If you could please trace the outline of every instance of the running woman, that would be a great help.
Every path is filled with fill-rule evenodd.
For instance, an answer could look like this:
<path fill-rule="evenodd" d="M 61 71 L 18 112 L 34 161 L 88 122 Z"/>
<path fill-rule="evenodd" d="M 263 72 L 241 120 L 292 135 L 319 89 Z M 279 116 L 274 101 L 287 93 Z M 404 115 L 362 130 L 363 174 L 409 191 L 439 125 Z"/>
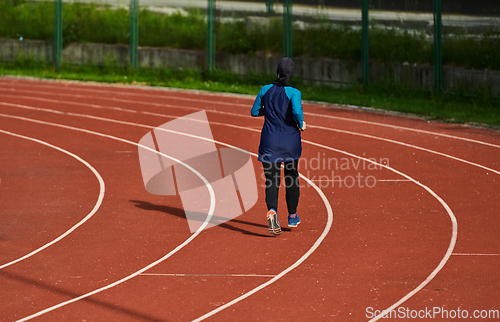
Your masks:
<path fill-rule="evenodd" d="M 255 117 L 264 116 L 264 124 L 261 132 L 258 159 L 262 163 L 266 181 L 266 196 L 268 228 L 272 235 L 281 235 L 281 229 L 277 215 L 278 195 L 281 179 L 281 166 L 283 162 L 286 196 L 286 202 L 288 210 L 288 227 L 297 227 L 300 221 L 297 211 L 300 192 L 299 183 L 298 163 L 302 152 L 301 139 L 301 131 L 305 131 L 306 125 L 303 119 L 303 111 L 301 101 L 301 92 L 290 84 L 294 69 L 294 61 L 287 57 L 280 60 L 277 69 L 278 78 L 271 84 L 262 87 L 255 100 L 250 114 Z"/>

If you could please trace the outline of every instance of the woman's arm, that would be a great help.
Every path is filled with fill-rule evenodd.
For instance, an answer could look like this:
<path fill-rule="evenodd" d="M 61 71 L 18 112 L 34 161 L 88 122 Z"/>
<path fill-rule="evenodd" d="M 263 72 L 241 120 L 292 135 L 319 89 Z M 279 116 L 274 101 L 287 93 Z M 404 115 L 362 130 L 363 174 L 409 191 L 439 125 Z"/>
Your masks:
<path fill-rule="evenodd" d="M 301 102 L 301 92 L 298 90 L 294 88 L 290 88 L 290 93 L 291 97 L 290 98 L 292 105 L 292 113 L 296 122 L 300 130 L 305 130 L 305 124 L 303 114 L 303 110 Z"/>
<path fill-rule="evenodd" d="M 264 108 L 262 105 L 262 98 L 268 90 L 272 85 L 266 85 L 260 90 L 254 102 L 253 106 L 251 110 L 251 115 L 255 117 L 262 116 L 264 115 Z"/>

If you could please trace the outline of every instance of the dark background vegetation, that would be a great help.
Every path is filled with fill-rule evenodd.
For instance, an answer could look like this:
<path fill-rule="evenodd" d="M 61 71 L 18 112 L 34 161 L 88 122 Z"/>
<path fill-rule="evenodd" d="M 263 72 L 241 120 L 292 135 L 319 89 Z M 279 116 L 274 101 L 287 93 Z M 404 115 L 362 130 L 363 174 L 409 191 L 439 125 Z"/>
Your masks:
<path fill-rule="evenodd" d="M 65 3 L 63 11 L 63 46 L 76 42 L 91 42 L 113 44 L 129 44 L 129 15 L 126 9 L 119 9 L 93 4 Z M 186 17 L 180 14 L 166 15 L 142 9 L 139 16 L 139 46 L 146 46 L 204 50 L 206 46 L 206 24 L 203 12 L 191 9 Z M 353 25 L 323 21 L 319 17 L 311 28 L 294 28 L 294 56 L 307 55 L 315 57 L 325 57 L 356 61 L 361 61 L 361 30 Z M 427 30 L 405 30 L 398 27 L 388 27 L 380 28 L 373 26 L 370 31 L 370 59 L 389 62 L 428 63 L 432 65 L 433 53 L 432 37 Z M 31 2 L 24 0 L 0 0 L 0 37 L 46 40 L 54 40 L 54 2 Z M 453 34 L 443 36 L 443 64 L 479 69 L 500 69 L 500 31 L 486 28 L 482 33 L 472 36 L 465 30 L 458 30 Z M 238 20 L 222 23 L 218 21 L 216 27 L 216 50 L 222 52 L 248 54 L 252 55 L 259 51 L 282 53 L 283 27 L 280 17 L 276 17 L 267 25 L 249 29 L 245 20 Z"/>

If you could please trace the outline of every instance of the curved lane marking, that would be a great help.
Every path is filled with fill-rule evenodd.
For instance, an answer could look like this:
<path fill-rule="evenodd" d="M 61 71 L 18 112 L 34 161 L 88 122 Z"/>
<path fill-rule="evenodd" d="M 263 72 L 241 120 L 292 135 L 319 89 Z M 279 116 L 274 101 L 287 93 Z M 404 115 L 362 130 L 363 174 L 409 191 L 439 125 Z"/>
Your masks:
<path fill-rule="evenodd" d="M 478 140 L 436 132 L 407 127 L 399 126 L 377 122 L 368 121 L 343 117 L 313 113 L 309 112 L 304 112 L 304 114 L 317 117 L 334 119 L 344 121 L 360 123 L 409 131 L 449 138 L 493 147 L 500 148 L 500 145 L 498 145 Z M 162 98 L 172 98 L 185 101 L 197 102 L 206 104 L 207 100 L 188 98 L 180 96 L 164 95 L 154 95 L 137 93 L 121 92 L 106 90 L 76 89 L 72 89 L 70 90 L 87 91 L 94 93 L 100 92 L 104 94 L 117 93 L 124 95 L 144 96 L 149 98 L 153 97 Z M 248 104 L 234 103 L 218 101 L 213 101 L 214 104 L 225 105 L 233 107 L 238 106 L 248 108 Z M 243 117 L 251 117 L 243 114 L 211 110 L 205 110 L 212 112 L 229 115 Z M 122 99 L 108 98 L 111 100 L 119 102 L 131 102 L 145 104 L 141 101 L 127 100 Z M 179 108 L 178 106 L 166 104 L 154 103 L 146 103 L 151 105 L 175 108 Z M 168 89 L 152 88 L 147 89 L 158 91 L 168 91 Z M 46 94 L 46 93 L 37 91 L 23 90 L 25 92 L 41 93 Z M 183 107 L 187 109 L 204 110 L 200 108 L 188 107 Z M 209 93 L 203 93 L 209 95 L 217 96 L 217 94 Z M 65 94 L 66 96 L 75 97 L 75 95 Z M 52 89 L 54 88 L 51 86 L 39 86 L 42 87 L 48 87 Z M 84 95 L 78 95 L 78 97 L 89 97 Z M 309 103 L 316 105 L 321 105 L 321 103 Z M 14 88 L 10 91 L 19 91 Z M 23 84 L 20 86 L 29 86 Z"/>
<path fill-rule="evenodd" d="M 497 148 L 500 148 L 500 145 L 498 145 L 491 143 L 473 139 L 436 132 L 424 130 L 413 128 L 405 127 L 382 123 L 348 118 L 329 115 L 324 115 L 315 113 L 305 112 L 304 114 L 317 117 L 324 118 L 336 119 L 337 120 L 353 122 L 378 126 L 391 128 L 401 130 L 409 131 L 426 134 L 430 135 L 439 136 L 452 139 L 461 140 L 473 143 L 489 146 Z"/>
<path fill-rule="evenodd" d="M 310 141 L 307 141 L 309 144 L 340 153 L 369 162 L 373 164 L 384 168 L 402 176 L 421 187 L 436 199 L 439 201 L 446 211 L 452 223 L 452 234 L 449 246 L 444 256 L 438 265 L 425 280 L 414 289 L 381 313 L 369 321 L 374 322 L 378 320 L 384 316 L 384 311 L 390 311 L 396 308 L 422 289 L 435 277 L 444 266 L 450 257 L 456 244 L 458 231 L 458 224 L 455 216 L 451 209 L 442 198 L 437 195 L 433 190 L 408 175 L 386 165 L 381 164 L 366 158 L 358 156 L 354 154 Z"/>
<path fill-rule="evenodd" d="M 296 268 L 300 265 L 318 248 L 329 232 L 333 223 L 333 212 L 330 204 L 327 198 L 319 187 L 316 186 L 311 180 L 304 176 L 300 174 L 301 178 L 305 180 L 315 189 L 322 199 L 327 209 L 328 218 L 327 223 L 322 233 L 310 249 L 294 263 L 290 266 L 274 277 L 268 281 L 258 286 L 244 294 L 233 300 L 209 312 L 198 318 L 193 320 L 197 322 L 204 320 L 237 303 L 247 298 L 263 289 L 277 281 L 291 271 Z"/>
<path fill-rule="evenodd" d="M 354 132 L 329 128 L 315 125 L 308 125 L 309 127 L 329 131 L 364 137 L 388 142 L 416 149 L 441 156 L 448 158 L 486 170 L 500 175 L 500 171 L 487 167 L 483 165 L 440 152 L 433 150 L 395 140 Z M 137 125 L 137 123 L 131 123 L 126 121 L 122 121 L 84 114 L 68 112 L 62 112 L 58 110 L 28 106 L 19 104 L 0 102 L 0 104 L 18 108 L 41 111 L 51 113 L 62 115 L 68 115 L 93 119 L 111 122 L 129 125 Z M 149 113 L 141 111 L 139 112 L 132 110 L 121 109 L 121 111 L 128 112 L 134 111 L 134 113 L 149 114 L 151 115 L 169 118 L 176 118 L 179 116 L 175 116 L 157 113 Z M 212 124 L 221 125 L 235 128 L 248 130 L 256 132 L 261 132 L 257 129 L 248 128 L 230 124 L 214 122 L 209 122 Z M 153 128 L 155 127 L 144 125 L 140 125 L 146 128 Z M 79 104 L 80 106 L 85 104 Z"/>
<path fill-rule="evenodd" d="M 55 239 L 48 243 L 25 255 L 17 259 L 2 265 L 0 265 L 0 269 L 2 269 L 12 265 L 28 258 L 36 254 L 58 242 L 71 233 L 91 218 L 97 211 L 101 205 L 104 197 L 105 191 L 105 185 L 104 181 L 101 176 L 95 168 L 91 166 L 88 162 L 84 160 L 77 155 L 59 147 L 38 139 L 18 134 L 0 129 L 0 133 L 1 133 L 31 141 L 41 144 L 59 151 L 64 153 L 74 158 L 79 161 L 92 171 L 92 172 L 96 177 L 99 183 L 99 195 L 96 203 L 91 212 L 71 228 Z"/>
<path fill-rule="evenodd" d="M 321 129 L 326 131 L 330 131 L 347 134 L 355 136 L 359 136 L 372 139 L 379 140 L 396 144 L 416 149 L 434 154 L 452 159 L 461 162 L 474 166 L 485 169 L 485 170 L 493 172 L 500 175 L 500 171 L 484 166 L 480 164 L 469 161 L 453 156 L 440 152 L 432 150 L 418 146 L 394 140 L 360 133 L 349 131 L 334 129 L 315 125 L 311 125 L 310 128 L 316 128 Z"/>
<path fill-rule="evenodd" d="M 47 125 L 69 129 L 112 139 L 137 146 L 159 154 L 176 162 L 184 166 L 197 175 L 205 184 L 210 194 L 211 201 L 209 211 L 207 217 L 201 227 L 185 241 L 170 252 L 161 258 L 136 272 L 108 285 L 67 301 L 58 304 L 21 319 L 17 321 L 26 321 L 44 314 L 64 306 L 75 302 L 108 289 L 120 284 L 137 276 L 165 260 L 177 252 L 189 243 L 200 234 L 203 229 L 207 226 L 212 217 L 215 207 L 215 197 L 213 189 L 209 182 L 197 171 L 188 165 L 179 160 L 143 145 L 124 139 L 101 133 L 79 128 L 38 120 L 4 114 L 0 114 L 0 116 L 22 120 Z"/>

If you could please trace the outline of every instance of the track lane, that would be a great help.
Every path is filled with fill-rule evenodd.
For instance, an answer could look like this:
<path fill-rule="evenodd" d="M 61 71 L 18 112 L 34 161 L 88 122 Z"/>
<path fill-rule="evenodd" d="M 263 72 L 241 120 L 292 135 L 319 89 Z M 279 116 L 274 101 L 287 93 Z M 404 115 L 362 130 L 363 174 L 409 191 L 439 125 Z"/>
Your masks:
<path fill-rule="evenodd" d="M 486 142 L 454 136 L 447 134 L 440 139 L 444 138 L 463 141 L 462 145 L 459 149 L 449 150 L 449 144 L 444 140 L 437 140 L 439 133 L 423 130 L 399 127 L 395 125 L 390 125 L 398 131 L 406 130 L 418 132 L 416 139 L 410 140 L 406 139 L 408 144 L 418 146 L 425 142 L 424 147 L 431 150 L 446 151 L 446 154 L 460 154 L 465 151 L 465 154 L 456 157 L 467 160 L 476 164 L 485 163 L 489 163 L 486 167 L 493 168 L 499 168 L 500 164 L 496 160 L 500 159 L 500 150 L 494 148 L 491 153 L 499 157 L 494 159 L 491 155 L 486 159 L 481 157 L 485 154 L 479 147 L 472 148 L 465 145 L 472 142 L 496 148 L 500 146 Z M 337 125 L 338 129 L 329 129 L 340 131 L 359 132 L 372 137 L 381 137 L 381 139 L 392 140 L 378 130 L 382 123 L 367 122 L 357 125 L 358 120 L 339 117 L 340 120 L 350 120 L 351 124 L 347 127 Z M 142 109 L 154 109 L 160 112 L 153 112 L 156 114 L 161 114 L 162 108 L 170 108 L 175 107 L 174 110 L 179 111 L 176 105 L 170 104 L 166 104 L 164 100 L 147 101 L 153 105 L 149 106 L 145 102 L 133 101 L 115 97 L 117 100 L 130 103 L 127 110 L 132 111 L 137 107 L 134 105 L 140 105 Z M 231 105 L 227 102 L 223 102 L 225 105 L 218 105 L 216 109 L 212 111 L 208 110 L 209 113 L 224 113 L 228 115 L 233 115 L 237 117 L 253 119 L 249 115 L 227 110 L 232 108 L 240 111 L 242 107 L 247 107 L 251 102 L 249 99 L 247 105 L 239 103 Z M 194 110 L 198 110 L 207 109 L 208 106 L 200 99 L 193 99 L 185 98 L 184 100 L 193 106 L 188 107 Z M 325 118 L 339 118 L 335 116 L 327 115 L 329 110 L 323 106 L 313 106 L 316 111 L 324 111 L 325 116 L 319 117 L 312 117 L 313 120 L 321 120 L 324 124 Z M 148 98 L 156 95 L 150 95 L 144 94 L 144 90 L 136 89 L 140 94 L 140 98 Z M 124 92 L 126 88 L 121 89 L 118 85 L 121 94 L 125 95 L 125 98 L 135 94 Z M 89 96 L 92 91 L 88 90 L 81 93 L 82 97 Z M 97 88 L 97 93 L 111 93 L 108 91 L 102 90 L 102 86 Z M 395 119 L 403 119 L 404 122 L 408 120 L 404 118 L 392 117 L 383 117 L 388 120 Z M 82 103 L 81 99 L 75 99 L 72 105 Z M 370 130 L 365 127 L 372 123 L 375 125 Z M 202 94 L 211 98 L 213 104 L 213 94 Z M 456 126 L 446 126 L 456 131 Z M 152 90 L 155 92 L 165 92 L 165 90 Z M 317 112 L 308 114 L 320 115 Z M 467 131 L 477 131 L 472 128 Z M 433 140 L 428 140 L 430 134 Z M 326 127 L 319 125 L 319 127 L 324 129 Z M 490 131 L 489 134 L 495 134 L 495 132 Z M 195 101 L 196 105 L 194 105 L 191 101 Z M 312 106 L 307 105 L 308 109 Z M 46 95 L 48 93 L 39 93 Z M 67 93 L 66 96 L 71 96 Z M 352 122 L 355 122 L 353 127 Z M 341 110 L 340 112 L 346 112 Z M 425 124 L 425 122 L 420 123 Z"/>
<path fill-rule="evenodd" d="M 0 270 L 22 261 L 36 254 L 53 245 L 69 235 L 76 229 L 82 225 L 92 217 L 98 210 L 102 203 L 105 192 L 105 186 L 104 181 L 98 171 L 87 162 L 75 154 L 56 146 L 41 140 L 0 129 L 0 133 L 6 135 L 34 142 L 56 150 L 72 157 L 87 167 L 91 171 L 98 181 L 99 185 L 99 194 L 96 203 L 90 212 L 81 220 L 58 237 L 23 256 L 0 265 Z"/>
<path fill-rule="evenodd" d="M 246 111 L 253 101 L 253 97 L 245 95 L 230 94 L 220 95 L 222 94 L 186 90 L 174 91 L 151 87 L 147 88 L 123 85 L 116 85 L 112 86 L 97 84 L 91 84 L 68 82 L 62 82 L 66 90 L 73 90 L 80 93 L 84 96 L 89 96 L 89 93 L 106 95 L 119 93 L 121 95 L 126 97 L 135 96 L 140 97 L 142 102 L 146 98 L 158 98 L 156 104 L 164 104 L 164 99 L 190 102 L 193 107 L 200 104 L 205 108 L 213 106 L 206 103 L 215 104 L 216 108 L 236 108 L 239 110 L 244 109 L 238 114 L 247 116 Z M 305 103 L 306 108 L 312 108 L 317 112 L 304 112 L 308 116 L 317 117 L 349 122 L 359 123 L 364 126 L 368 125 L 372 125 L 376 127 L 386 127 L 397 130 L 408 131 L 435 136 L 459 140 L 493 147 L 500 148 L 500 144 L 495 144 L 475 139 L 453 135 L 457 129 L 464 129 L 459 126 L 450 126 L 450 134 L 446 134 L 442 133 L 443 129 L 439 132 L 425 130 L 425 121 L 419 124 L 422 128 L 407 127 L 396 124 L 388 124 L 387 121 L 393 121 L 397 120 L 400 123 L 416 123 L 406 117 L 399 117 L 392 115 L 386 115 L 379 113 L 368 113 L 364 114 L 343 109 L 336 111 L 345 114 L 357 117 L 344 117 L 328 115 L 331 110 L 330 105 Z M 43 87 L 48 89 L 55 87 L 50 85 L 52 82 L 41 81 Z M 375 122 L 363 119 L 372 117 L 386 122 Z M 469 127 L 468 132 L 483 132 L 484 130 L 477 131 Z M 489 135 L 499 135 L 494 131 L 487 131 Z M 21 86 L 27 86 L 20 81 L 16 82 Z M 146 90 L 155 94 L 145 94 Z M 472 137 L 472 133 L 467 133 Z M 108 90 L 111 86 L 112 90 Z M 9 84 L 13 82 L 6 82 Z M 16 89 L 11 88 L 12 91 Z"/>
<path fill-rule="evenodd" d="M 412 144 L 399 141 L 378 136 L 371 135 L 350 131 L 335 129 L 328 127 L 316 125 L 308 125 L 312 129 L 316 129 L 341 133 L 348 133 L 346 134 L 361 136 L 366 138 L 380 140 L 396 144 L 407 146 L 424 151 L 443 156 L 481 168 L 499 175 L 500 171 L 486 166 L 444 153 L 433 150 Z M 112 109 L 116 111 L 131 113 L 145 114 L 169 118 L 177 117 L 172 115 L 167 115 L 159 113 L 154 113 L 142 111 L 138 111 L 131 109 L 126 109 L 114 107 L 107 108 L 106 106 L 100 105 L 73 102 L 69 105 L 77 105 L 81 107 L 82 105 L 96 109 Z M 68 104 L 68 102 L 63 102 L 56 100 L 46 100 L 43 100 L 50 103 L 61 103 Z M 18 104 L 13 106 L 29 109 L 34 109 L 29 106 Z M 52 109 L 46 109 L 47 111 L 51 111 L 57 114 L 57 111 Z M 499 162 L 494 162 L 494 166 L 500 166 Z M 499 151 L 495 151 L 500 159 L 500 149 Z M 468 154 L 477 155 L 481 155 L 478 153 L 470 153 Z M 10 104 L 5 102 L 1 104 L 9 105 Z M 75 115 L 80 114 L 71 112 Z M 489 159 L 492 159 L 490 155 Z"/>

